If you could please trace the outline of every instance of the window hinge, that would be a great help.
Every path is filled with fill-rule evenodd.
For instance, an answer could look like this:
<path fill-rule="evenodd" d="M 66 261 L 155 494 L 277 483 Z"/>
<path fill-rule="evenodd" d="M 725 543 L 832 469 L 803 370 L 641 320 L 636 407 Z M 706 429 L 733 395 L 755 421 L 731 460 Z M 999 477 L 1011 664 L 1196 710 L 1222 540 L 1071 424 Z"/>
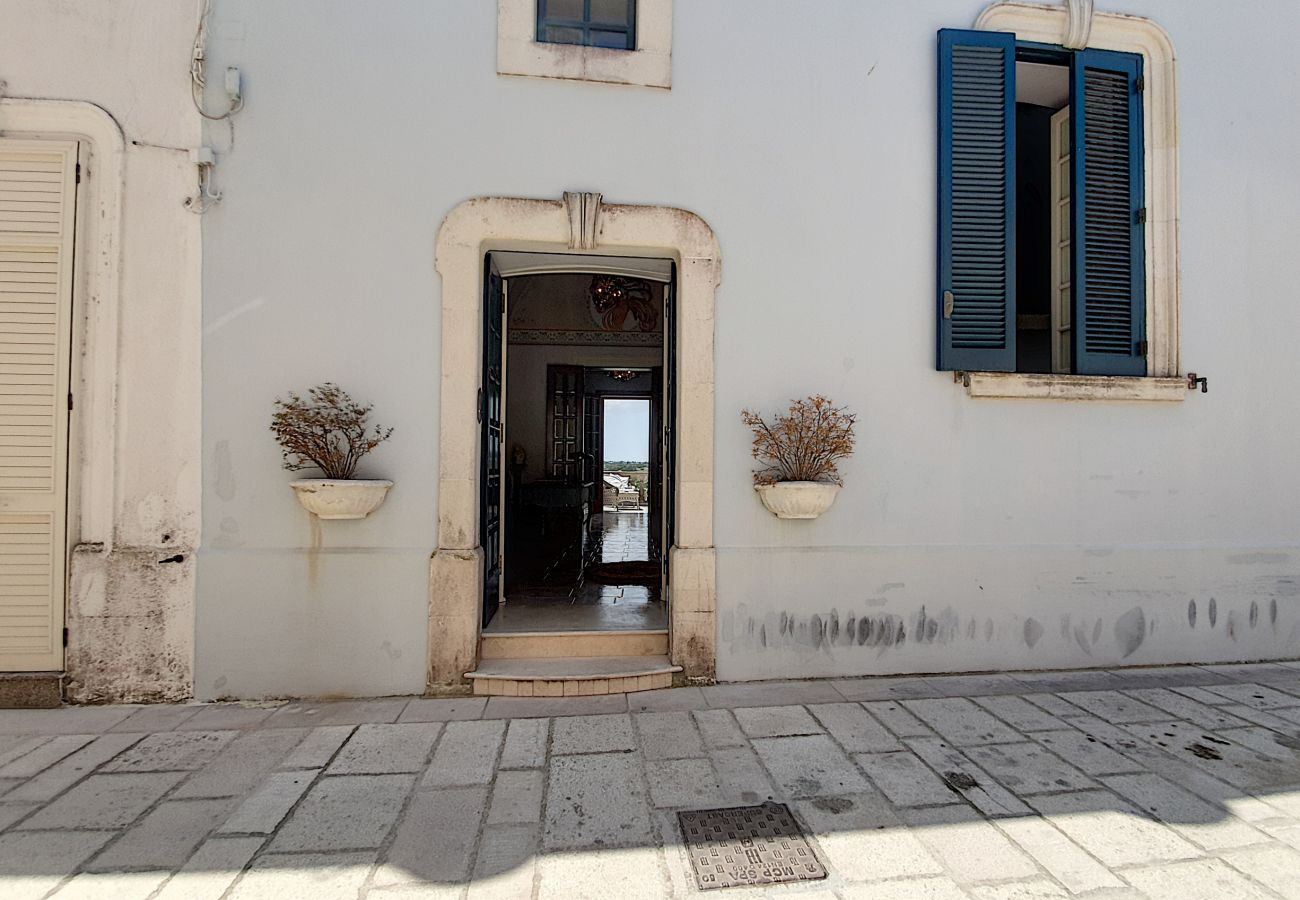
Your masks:
<path fill-rule="evenodd" d="M 480 424 L 483 420 L 483 390 L 480 386 L 477 393 L 477 420 Z"/>
<path fill-rule="evenodd" d="M 1142 207 L 1137 210 L 1136 217 L 1138 224 L 1146 224 L 1147 220 L 1147 207 Z"/>
<path fill-rule="evenodd" d="M 69 635 L 69 631 L 67 627 L 62 628 L 62 645 L 66 648 L 68 645 Z"/>
<path fill-rule="evenodd" d="M 69 411 L 73 410 L 74 404 L 73 394 L 70 391 L 67 398 L 67 407 Z"/>
<path fill-rule="evenodd" d="M 75 183 L 80 184 L 82 179 L 82 166 L 79 161 L 75 166 Z"/>
<path fill-rule="evenodd" d="M 1203 376 L 1198 376 L 1194 371 L 1187 373 L 1187 389 L 1192 392 L 1199 386 L 1202 393 L 1208 393 L 1208 379 Z"/>
<path fill-rule="evenodd" d="M 1135 91 L 1138 93 L 1143 93 L 1145 86 L 1145 80 L 1143 76 L 1138 76 L 1135 81 Z"/>
<path fill-rule="evenodd" d="M 1141 340 L 1137 342 L 1137 355 L 1145 357 L 1148 353 L 1149 349 L 1149 344 L 1147 340 Z"/>

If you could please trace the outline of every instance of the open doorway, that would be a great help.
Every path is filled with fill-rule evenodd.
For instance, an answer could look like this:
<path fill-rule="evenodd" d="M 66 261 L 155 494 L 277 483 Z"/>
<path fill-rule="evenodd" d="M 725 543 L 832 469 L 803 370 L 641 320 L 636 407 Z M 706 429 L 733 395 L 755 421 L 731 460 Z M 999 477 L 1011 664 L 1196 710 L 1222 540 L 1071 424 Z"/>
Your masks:
<path fill-rule="evenodd" d="M 496 529 L 496 553 L 489 556 L 493 535 L 483 534 L 486 560 L 484 634 L 583 632 L 665 632 L 669 626 L 664 593 L 664 547 L 668 546 L 665 474 L 671 469 L 664 425 L 671 389 L 663 375 L 667 358 L 665 319 L 670 313 L 672 266 L 670 261 L 514 253 L 489 253 L 489 292 L 498 277 L 501 295 L 499 329 L 485 328 L 490 343 L 500 337 L 499 378 L 488 367 L 483 384 L 500 391 L 499 422 L 485 422 L 484 525 Z M 487 347 L 484 361 L 494 360 L 494 347 Z M 497 457 L 497 477 L 493 478 L 491 453 Z"/>

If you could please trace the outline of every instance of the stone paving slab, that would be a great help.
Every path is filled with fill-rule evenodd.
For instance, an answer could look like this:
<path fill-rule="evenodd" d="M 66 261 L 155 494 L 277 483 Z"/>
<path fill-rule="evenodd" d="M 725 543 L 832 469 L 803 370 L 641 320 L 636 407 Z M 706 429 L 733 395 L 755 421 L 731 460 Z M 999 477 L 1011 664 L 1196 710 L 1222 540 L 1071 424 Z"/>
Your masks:
<path fill-rule="evenodd" d="M 113 829 L 127 826 L 184 778 L 183 773 L 149 773 L 145 774 L 94 774 L 17 826 L 23 829 L 63 829 L 86 828 Z"/>
<path fill-rule="evenodd" d="M 88 865 L 89 871 L 106 872 L 143 869 L 175 871 L 182 867 L 198 846 L 229 813 L 238 801 L 232 798 L 206 800 L 174 801 L 164 802 L 146 815 Z"/>
<path fill-rule="evenodd" d="M 862 752 L 871 753 L 899 750 L 902 746 L 894 735 L 860 705 L 855 703 L 816 704 L 808 708 L 811 713 L 840 746 L 852 753 Z"/>
<path fill-rule="evenodd" d="M 379 846 L 398 817 L 413 782 L 412 775 L 387 775 L 383 776 L 336 776 L 319 781 L 294 811 L 270 845 L 273 852 L 349 850 Z"/>
<path fill-rule="evenodd" d="M 240 796 L 254 790 L 263 779 L 287 754 L 301 743 L 308 731 L 300 728 L 281 729 L 244 732 L 236 739 L 228 743 L 211 762 L 205 765 L 182 785 L 173 796 L 179 798 L 226 797 Z"/>
<path fill-rule="evenodd" d="M 298 771 L 273 773 L 251 794 L 240 804 L 233 814 L 221 826 L 217 833 L 248 834 L 272 834 L 315 779 L 319 770 Z"/>
<path fill-rule="evenodd" d="M 876 787 L 897 807 L 950 804 L 957 798 L 945 780 L 910 751 L 901 750 L 896 752 L 868 754 L 855 754 L 854 759 Z"/>
<path fill-rule="evenodd" d="M 440 723 L 421 723 L 417 724 L 363 724 L 359 726 L 328 767 L 327 774 L 390 774 L 422 772 L 442 728 Z"/>
<path fill-rule="evenodd" d="M 694 720 L 689 711 L 655 711 L 635 714 L 633 718 L 638 734 L 641 749 L 647 759 L 675 759 L 705 756 L 705 747 Z"/>
<path fill-rule="evenodd" d="M 744 684 L 586 698 L 428 698 L 0 711 L 0 897 L 225 900 L 232 898 L 448 898 L 476 900 L 552 897 L 697 897 L 681 846 L 675 811 L 776 801 L 790 805 L 829 874 L 823 883 L 723 891 L 730 900 L 887 898 L 945 900 L 1300 897 L 1300 669 L 1294 663 L 1068 673 L 1026 673 Z"/>

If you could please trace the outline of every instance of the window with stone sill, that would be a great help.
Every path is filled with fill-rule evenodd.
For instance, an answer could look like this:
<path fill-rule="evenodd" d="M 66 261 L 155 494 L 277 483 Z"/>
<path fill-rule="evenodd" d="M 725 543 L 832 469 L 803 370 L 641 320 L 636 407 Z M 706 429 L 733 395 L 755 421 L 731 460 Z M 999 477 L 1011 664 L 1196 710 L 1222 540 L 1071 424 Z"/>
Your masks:
<path fill-rule="evenodd" d="M 672 0 L 498 0 L 497 49 L 497 74 L 666 88 L 671 88 Z"/>
<path fill-rule="evenodd" d="M 957 371 L 972 395 L 1178 400 L 1178 344 L 1174 61 L 1167 35 L 1148 19 L 1097 14 L 1082 31 L 1067 9 L 995 3 L 979 18 L 976 31 L 942 31 L 939 38 L 939 256 L 937 302 L 938 368 Z"/>

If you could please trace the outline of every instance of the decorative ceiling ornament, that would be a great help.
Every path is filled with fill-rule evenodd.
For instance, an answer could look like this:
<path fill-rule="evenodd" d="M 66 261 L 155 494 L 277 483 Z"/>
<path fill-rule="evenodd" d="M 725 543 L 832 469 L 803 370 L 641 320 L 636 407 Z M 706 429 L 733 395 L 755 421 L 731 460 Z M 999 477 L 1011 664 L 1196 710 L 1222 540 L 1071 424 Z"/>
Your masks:
<path fill-rule="evenodd" d="M 1090 35 L 1094 10 L 1094 0 L 1066 0 L 1068 11 L 1067 27 L 1062 42 L 1063 46 L 1069 49 L 1079 50 L 1086 48 Z"/>
<path fill-rule="evenodd" d="M 604 330 L 611 331 L 625 331 L 629 314 L 635 321 L 637 330 L 641 332 L 653 332 L 658 326 L 658 314 L 652 302 L 652 290 L 645 280 L 616 275 L 598 274 L 593 276 L 589 290 L 592 309 Z"/>
<path fill-rule="evenodd" d="M 569 249 L 592 250 L 597 248 L 597 236 L 602 195 L 598 192 L 564 192 L 563 199 L 568 216 L 570 230 Z"/>

